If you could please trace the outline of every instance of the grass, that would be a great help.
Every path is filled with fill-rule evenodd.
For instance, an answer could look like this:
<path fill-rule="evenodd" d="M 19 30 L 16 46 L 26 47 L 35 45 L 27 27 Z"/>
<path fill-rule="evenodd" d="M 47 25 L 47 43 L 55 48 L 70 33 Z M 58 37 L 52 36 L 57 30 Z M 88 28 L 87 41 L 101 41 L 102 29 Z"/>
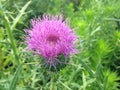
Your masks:
<path fill-rule="evenodd" d="M 12 2 L 9 0 L 1 0 L 0 3 L 0 90 L 119 90 L 120 88 L 120 53 L 120 10 L 120 0 L 115 0 L 110 1 L 108 0 L 69 0 L 31 0 L 13 0 Z M 23 44 L 25 40 L 24 37 L 24 29 L 30 27 L 30 19 L 37 17 L 46 13 L 55 15 L 58 14 L 63 14 L 64 17 L 70 19 L 70 27 L 75 29 L 76 35 L 80 37 L 76 46 L 80 53 L 70 56 L 68 64 L 56 72 L 46 69 L 42 65 L 42 60 L 41 56 L 35 55 L 29 51 L 25 51 L 26 45 Z"/>

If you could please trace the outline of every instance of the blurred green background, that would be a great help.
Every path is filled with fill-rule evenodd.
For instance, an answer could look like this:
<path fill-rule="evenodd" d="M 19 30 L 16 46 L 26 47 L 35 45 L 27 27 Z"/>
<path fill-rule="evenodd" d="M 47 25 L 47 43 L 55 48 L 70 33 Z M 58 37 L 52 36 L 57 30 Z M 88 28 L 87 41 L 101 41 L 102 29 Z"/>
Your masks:
<path fill-rule="evenodd" d="M 0 90 L 119 90 L 120 88 L 120 0 L 62 0 L 7 0 L 0 0 Z M 80 53 L 72 56 L 69 59 L 69 64 L 59 70 L 59 71 L 55 72 L 45 69 L 41 66 L 41 62 L 42 58 L 28 51 L 26 53 L 26 46 L 24 43 L 25 39 L 24 34 L 25 34 L 24 29 L 30 27 L 30 20 L 36 17 L 42 16 L 44 14 L 48 14 L 57 15 L 62 14 L 66 18 L 70 19 L 70 26 L 76 31 L 76 35 L 80 37 L 76 46 Z"/>

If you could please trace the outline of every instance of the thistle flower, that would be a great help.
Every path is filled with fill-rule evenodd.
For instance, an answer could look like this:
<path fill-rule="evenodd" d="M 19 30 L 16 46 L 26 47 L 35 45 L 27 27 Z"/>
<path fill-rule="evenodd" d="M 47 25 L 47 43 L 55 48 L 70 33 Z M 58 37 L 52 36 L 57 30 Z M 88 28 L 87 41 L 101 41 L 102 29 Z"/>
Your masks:
<path fill-rule="evenodd" d="M 32 19 L 31 22 L 31 28 L 29 29 L 25 29 L 26 35 L 26 42 L 29 49 L 34 52 L 40 55 L 45 58 L 46 62 L 51 65 L 54 66 L 61 60 L 58 59 L 59 55 L 64 55 L 65 57 L 69 57 L 70 54 L 75 52 L 77 50 L 74 47 L 74 42 L 76 39 L 76 37 L 71 28 L 70 28 L 68 23 L 67 20 L 63 20 L 62 16 L 57 16 L 43 15 L 43 18 L 38 17 L 40 18 Z"/>

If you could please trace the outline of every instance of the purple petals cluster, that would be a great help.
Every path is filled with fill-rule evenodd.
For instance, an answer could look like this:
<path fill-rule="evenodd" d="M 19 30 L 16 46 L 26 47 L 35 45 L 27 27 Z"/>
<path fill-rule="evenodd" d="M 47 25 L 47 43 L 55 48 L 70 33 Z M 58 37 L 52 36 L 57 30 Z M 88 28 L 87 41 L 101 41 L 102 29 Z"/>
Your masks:
<path fill-rule="evenodd" d="M 76 37 L 74 33 L 70 27 L 67 21 L 68 20 L 63 20 L 63 17 L 61 16 L 55 16 L 47 15 L 43 15 L 43 18 L 38 17 L 40 18 L 32 19 L 31 22 L 31 28 L 25 30 L 26 34 L 26 42 L 28 46 L 29 49 L 40 55 L 45 58 L 47 63 L 54 65 L 58 62 L 57 59 L 58 61 L 58 56 L 62 54 L 63 55 L 66 57 L 67 57 L 72 53 L 76 51 L 74 47 L 74 43 L 76 39 Z"/>

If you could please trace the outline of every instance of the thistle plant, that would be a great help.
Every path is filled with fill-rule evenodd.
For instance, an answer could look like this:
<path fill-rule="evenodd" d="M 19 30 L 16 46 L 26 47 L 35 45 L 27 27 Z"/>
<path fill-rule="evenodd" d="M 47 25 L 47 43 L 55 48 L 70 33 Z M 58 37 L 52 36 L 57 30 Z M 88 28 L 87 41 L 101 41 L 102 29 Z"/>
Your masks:
<path fill-rule="evenodd" d="M 50 67 L 52 66 L 56 68 L 56 64 L 61 63 L 61 61 L 58 57 L 61 55 L 63 55 L 65 57 L 69 57 L 71 53 L 75 53 L 76 51 L 74 43 L 77 38 L 77 37 L 71 28 L 70 28 L 69 24 L 67 20 L 63 20 L 63 17 L 61 15 L 57 16 L 47 15 L 43 15 L 43 18 L 37 17 L 39 18 L 33 19 L 31 21 L 31 27 L 29 29 L 25 29 L 26 35 L 26 43 L 29 49 L 35 53 L 42 56 L 46 61 L 46 63 L 50 65 Z"/>

